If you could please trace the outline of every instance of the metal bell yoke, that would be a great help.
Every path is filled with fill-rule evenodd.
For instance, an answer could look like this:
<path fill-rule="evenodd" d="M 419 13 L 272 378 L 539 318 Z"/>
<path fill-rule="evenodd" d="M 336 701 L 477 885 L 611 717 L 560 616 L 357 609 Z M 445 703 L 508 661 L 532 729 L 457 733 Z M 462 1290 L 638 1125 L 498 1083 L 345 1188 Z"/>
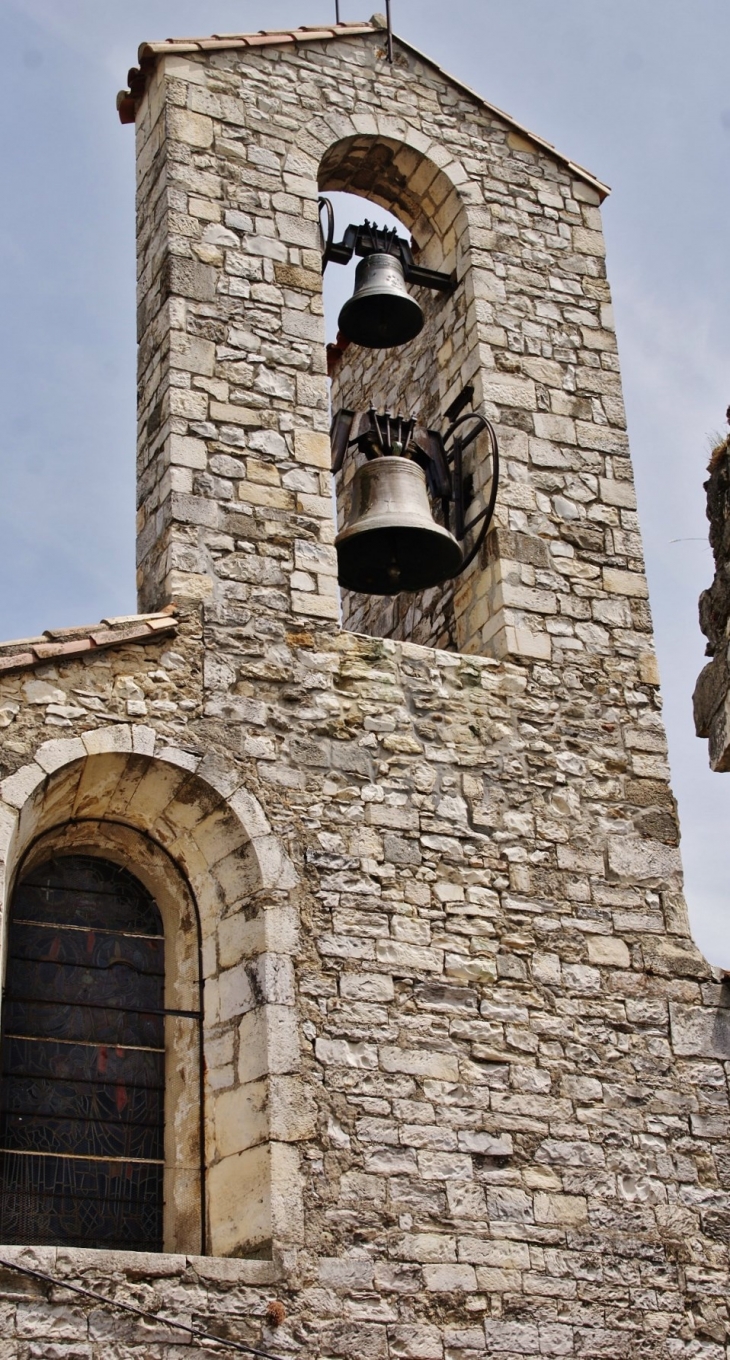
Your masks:
<path fill-rule="evenodd" d="M 424 324 L 424 313 L 418 301 L 409 294 L 406 284 L 410 282 L 435 291 L 452 292 L 456 284 L 455 276 L 441 273 L 416 264 L 410 244 L 393 230 L 377 227 L 366 220 L 361 226 L 349 225 L 341 242 L 334 242 L 334 210 L 330 199 L 320 198 L 320 211 L 326 213 L 327 227 L 322 229 L 322 271 L 331 262 L 347 265 L 355 254 L 361 258 L 356 271 L 354 294 L 341 310 L 338 323 L 341 334 L 351 342 L 368 349 L 390 349 L 406 344 L 419 334 Z"/>

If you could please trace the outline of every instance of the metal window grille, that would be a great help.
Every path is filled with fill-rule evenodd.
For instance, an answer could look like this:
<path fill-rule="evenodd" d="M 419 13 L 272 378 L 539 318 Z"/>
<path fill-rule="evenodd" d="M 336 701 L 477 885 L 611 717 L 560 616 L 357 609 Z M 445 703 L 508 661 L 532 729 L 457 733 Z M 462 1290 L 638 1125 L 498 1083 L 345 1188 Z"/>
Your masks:
<path fill-rule="evenodd" d="M 103 859 L 66 855 L 49 861 L 25 875 L 15 892 L 11 910 L 2 1038 L 2 1085 L 0 1089 L 0 1242 L 20 1244 L 47 1244 L 162 1251 L 164 1088 L 164 943 L 161 916 L 151 896 L 130 872 Z"/>

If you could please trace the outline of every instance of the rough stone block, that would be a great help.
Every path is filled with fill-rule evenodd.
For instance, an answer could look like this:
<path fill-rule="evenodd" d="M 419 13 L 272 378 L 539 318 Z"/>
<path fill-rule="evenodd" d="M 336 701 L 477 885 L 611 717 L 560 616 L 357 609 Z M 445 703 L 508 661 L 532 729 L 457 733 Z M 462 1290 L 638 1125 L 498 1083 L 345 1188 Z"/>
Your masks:
<path fill-rule="evenodd" d="M 663 880 L 674 876 L 681 872 L 681 862 L 678 850 L 656 841 L 614 837 L 609 839 L 607 852 L 609 877 L 630 882 Z"/>
<path fill-rule="evenodd" d="M 451 1294 L 455 1292 L 476 1292 L 477 1286 L 476 1273 L 472 1265 L 455 1265 L 428 1265 L 424 1266 L 423 1272 L 426 1289 L 430 1292 L 444 1293 Z"/>
<path fill-rule="evenodd" d="M 198 148 L 208 148 L 213 142 L 213 120 L 209 117 L 183 109 L 168 106 L 167 115 L 167 129 L 168 135 L 171 139 L 183 142 L 190 146 Z"/>
<path fill-rule="evenodd" d="M 456 1261 L 456 1240 L 454 1236 L 444 1233 L 428 1233 L 424 1232 L 407 1235 L 395 1242 L 393 1254 L 396 1259 L 426 1263 L 452 1263 Z"/>
<path fill-rule="evenodd" d="M 611 593 L 637 598 L 648 598 L 648 588 L 645 576 L 638 573 L 603 567 L 603 583 L 605 590 Z"/>
<path fill-rule="evenodd" d="M 211 265 L 176 255 L 168 255 L 165 260 L 161 284 L 163 298 L 178 296 L 192 300 L 208 303 L 214 299 L 216 290 L 216 269 Z"/>
<path fill-rule="evenodd" d="M 576 1225 L 584 1222 L 587 1218 L 587 1202 L 585 1197 L 580 1195 L 548 1194 L 537 1193 L 535 1197 L 534 1209 L 536 1222 L 550 1224 L 565 1224 Z"/>
<path fill-rule="evenodd" d="M 316 1042 L 316 1055 L 319 1061 L 324 1064 L 349 1067 L 359 1069 L 369 1069 L 378 1067 L 377 1049 L 374 1045 L 361 1042 L 354 1043 L 344 1040 L 330 1040 L 319 1037 Z"/>
<path fill-rule="evenodd" d="M 41 765 L 34 764 L 21 767 L 16 773 L 0 783 L 0 796 L 7 805 L 14 808 L 21 808 L 47 776 Z"/>
<path fill-rule="evenodd" d="M 537 1355 L 540 1351 L 539 1332 L 536 1324 L 525 1322 L 511 1322 L 500 1319 L 486 1319 L 484 1324 L 486 1345 L 489 1352 L 507 1352 L 519 1355 Z"/>
<path fill-rule="evenodd" d="M 723 1008 L 714 1009 L 710 1007 L 686 1006 L 671 1002 L 669 1009 L 672 1048 L 676 1056 L 693 1056 L 718 1059 L 727 1062 L 730 1058 L 730 1010 Z"/>
<path fill-rule="evenodd" d="M 591 936 L 587 937 L 588 956 L 590 963 L 627 969 L 630 965 L 630 955 L 628 947 L 624 941 L 614 936 Z"/>
<path fill-rule="evenodd" d="M 458 1062 L 456 1056 L 435 1052 L 402 1049 L 386 1046 L 380 1050 L 380 1062 L 385 1072 L 401 1073 L 447 1081 L 454 1081 L 458 1079 Z"/>
<path fill-rule="evenodd" d="M 347 1258 L 328 1258 L 320 1257 L 318 1262 L 319 1280 L 325 1286 L 348 1291 L 372 1288 L 374 1269 L 373 1263 L 369 1259 Z"/>

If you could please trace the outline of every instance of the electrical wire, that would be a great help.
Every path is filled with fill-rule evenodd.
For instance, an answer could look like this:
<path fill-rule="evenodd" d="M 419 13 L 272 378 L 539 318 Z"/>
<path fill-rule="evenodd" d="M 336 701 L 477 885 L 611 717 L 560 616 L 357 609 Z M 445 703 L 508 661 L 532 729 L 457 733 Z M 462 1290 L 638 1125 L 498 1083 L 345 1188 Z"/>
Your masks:
<path fill-rule="evenodd" d="M 101 1293 L 66 1281 L 42 1271 L 0 1259 L 0 1267 L 8 1269 L 43 1281 L 52 1285 L 90 1298 L 105 1305 L 110 1308 L 125 1311 L 143 1319 L 167 1326 L 173 1330 L 186 1332 L 192 1339 L 214 1343 L 220 1346 L 260 1358 L 260 1360 L 281 1360 L 283 1358 L 235 1340 L 220 1337 L 206 1331 L 118 1300 L 114 1300 Z"/>

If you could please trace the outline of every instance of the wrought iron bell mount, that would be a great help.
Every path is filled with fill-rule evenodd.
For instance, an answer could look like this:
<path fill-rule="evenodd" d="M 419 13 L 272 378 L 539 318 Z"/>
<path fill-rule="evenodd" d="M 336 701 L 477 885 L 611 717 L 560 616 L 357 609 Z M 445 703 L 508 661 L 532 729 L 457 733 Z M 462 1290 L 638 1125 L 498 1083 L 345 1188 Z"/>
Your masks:
<path fill-rule="evenodd" d="M 416 299 L 410 296 L 405 285 L 409 282 L 439 291 L 452 291 L 456 283 L 455 277 L 415 265 L 410 243 L 398 236 L 396 229 L 379 228 L 366 220 L 361 226 L 349 225 L 341 242 L 334 242 L 335 218 L 331 199 L 319 198 L 320 213 L 326 212 L 326 230 L 320 216 L 323 274 L 329 261 L 347 266 L 355 254 L 362 259 L 357 268 L 354 295 L 341 309 L 338 323 L 341 334 L 348 340 L 365 348 L 378 349 L 395 348 L 407 343 L 419 333 L 424 323 L 423 311 Z"/>
<path fill-rule="evenodd" d="M 353 449 L 366 459 L 355 469 L 349 517 L 336 539 L 339 584 L 361 593 L 390 596 L 404 591 L 418 592 L 460 575 L 477 556 L 491 524 L 498 490 L 499 466 L 498 444 L 493 426 L 481 413 L 465 409 L 474 394 L 470 387 L 448 411 L 446 434 L 417 425 L 415 420 L 369 410 L 365 412 L 339 411 L 333 421 L 331 435 L 333 473 L 337 474 Z M 483 431 L 488 434 L 492 467 L 487 500 L 476 510 L 472 479 L 465 467 L 465 452 Z M 432 502 L 436 503 L 442 522 L 434 517 Z"/>

